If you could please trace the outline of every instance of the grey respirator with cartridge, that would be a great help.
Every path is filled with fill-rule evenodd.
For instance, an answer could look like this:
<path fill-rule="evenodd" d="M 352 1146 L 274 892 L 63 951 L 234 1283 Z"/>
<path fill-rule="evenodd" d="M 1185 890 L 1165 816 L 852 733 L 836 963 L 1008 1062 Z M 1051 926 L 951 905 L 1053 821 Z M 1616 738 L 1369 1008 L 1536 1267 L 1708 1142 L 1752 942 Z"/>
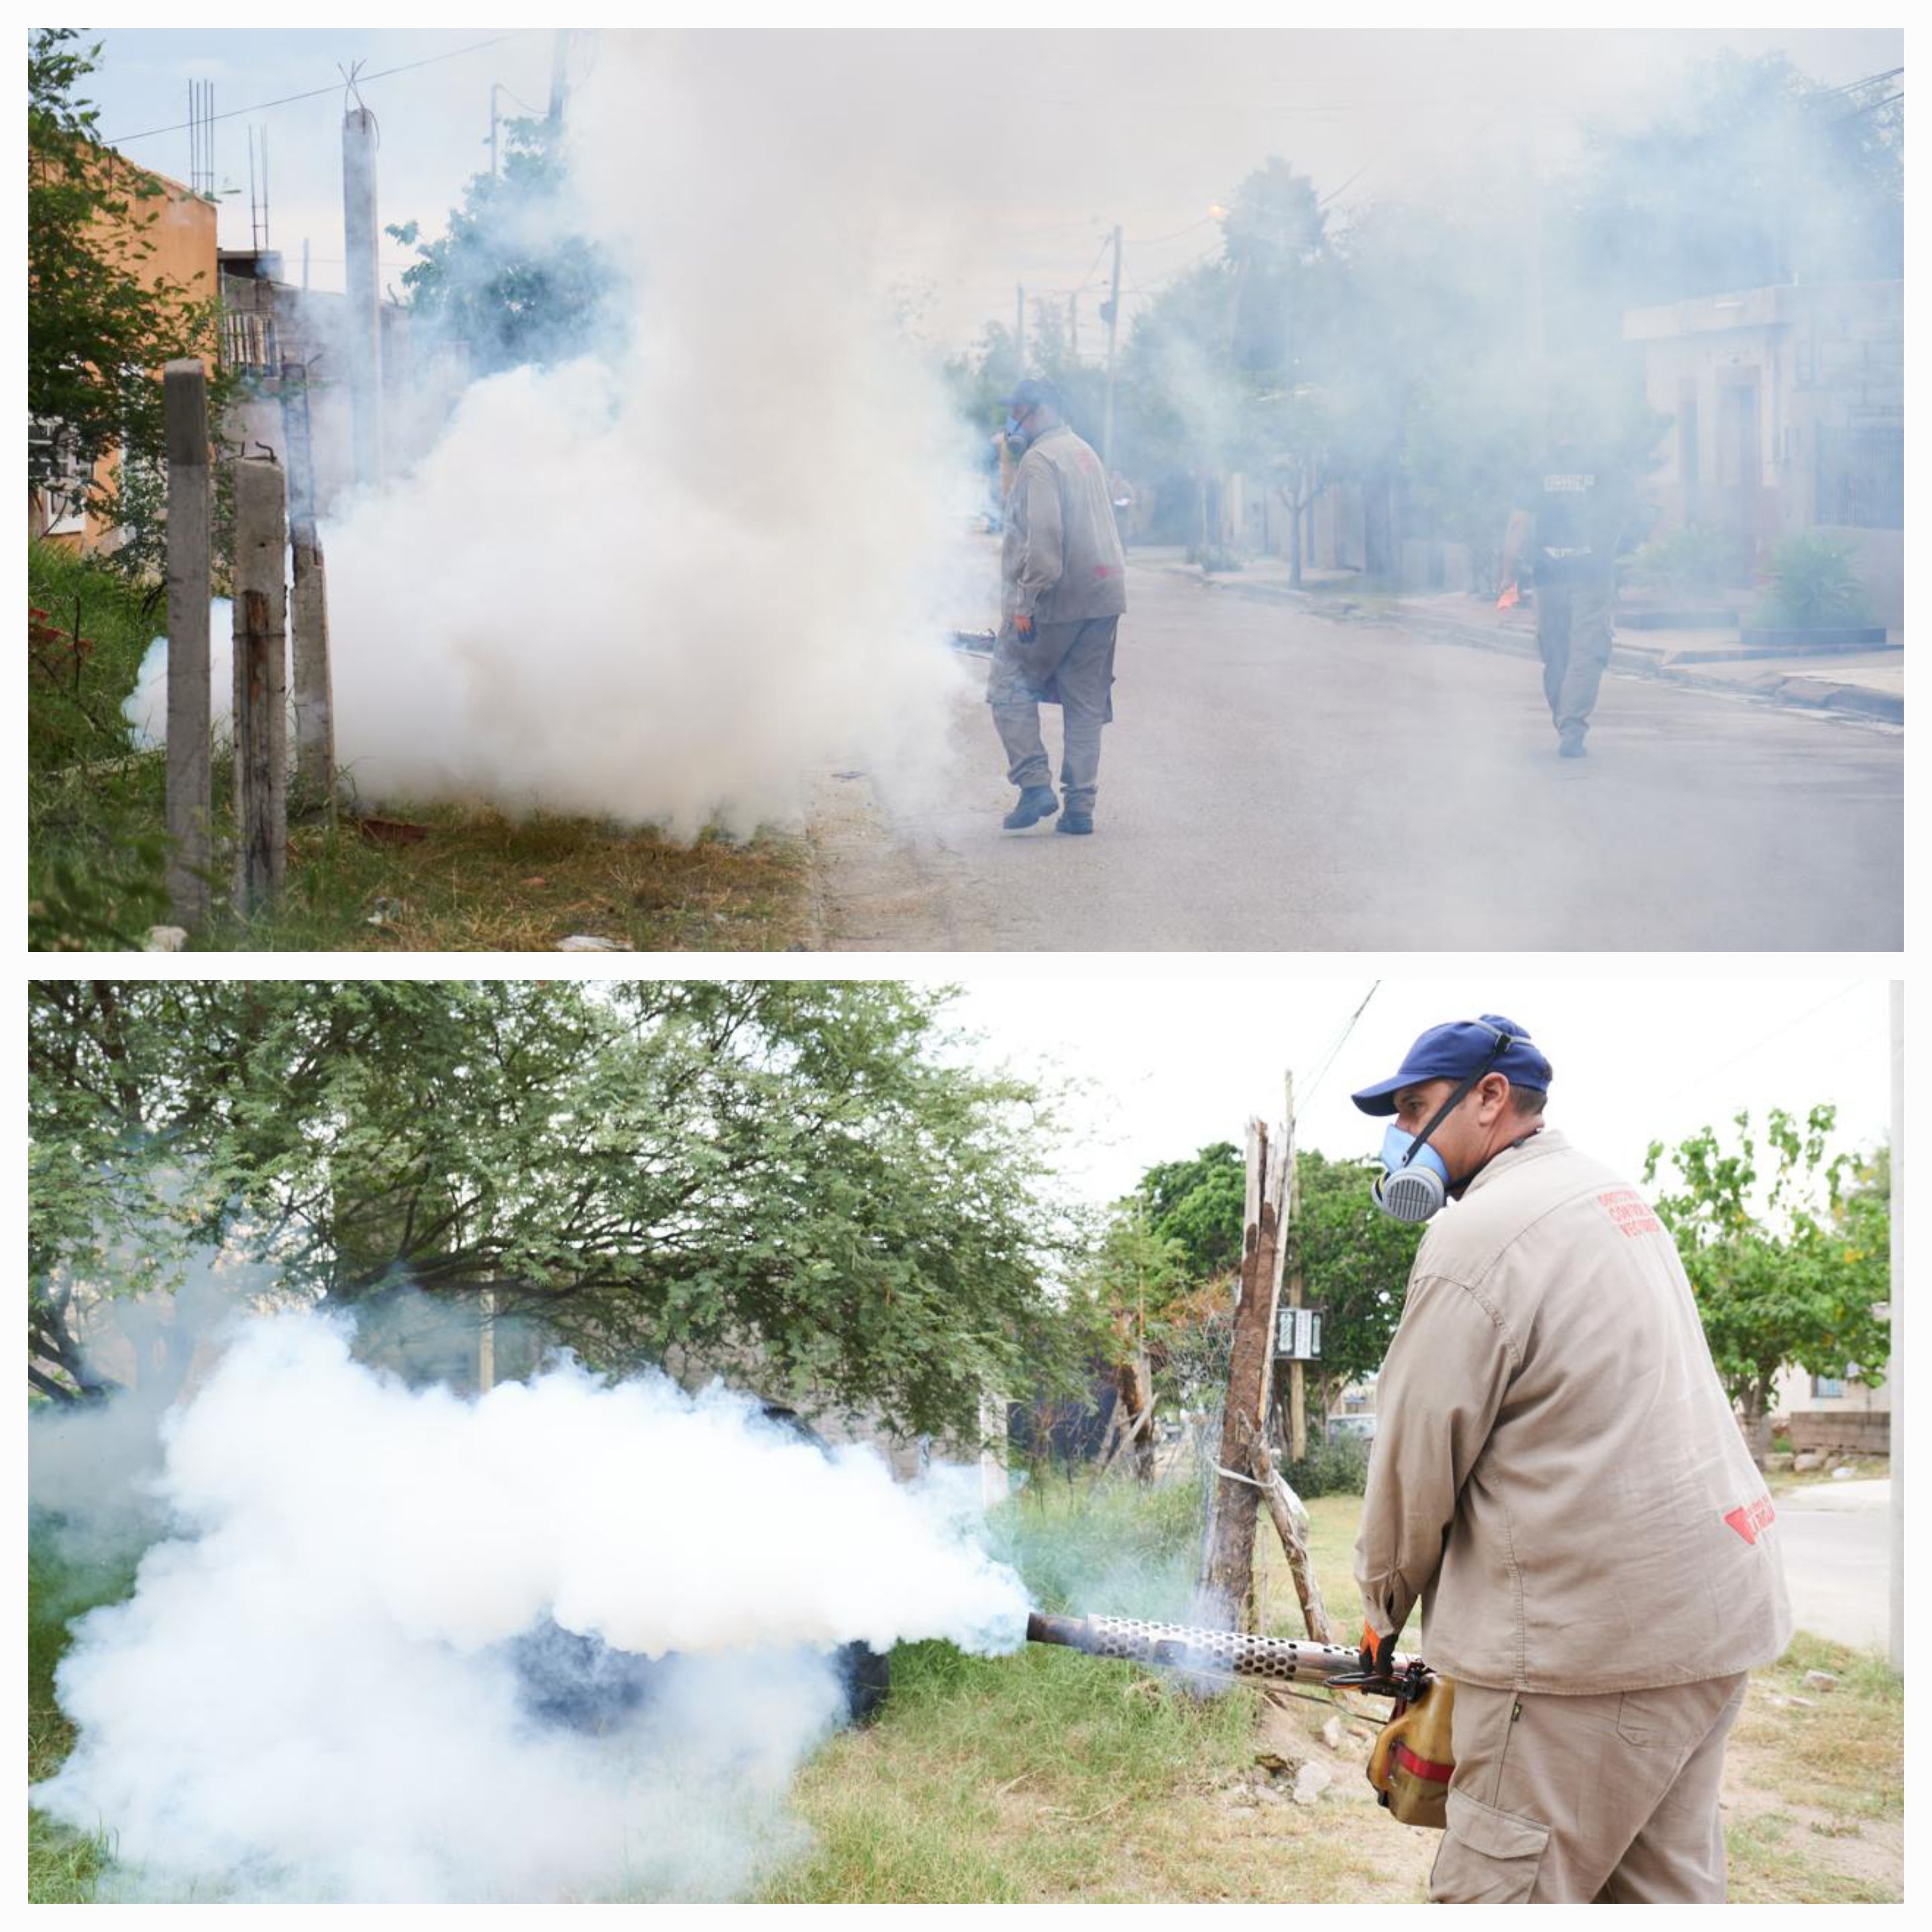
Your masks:
<path fill-rule="evenodd" d="M 1494 1035 L 1494 1042 L 1482 1064 L 1462 1079 L 1418 1135 L 1408 1135 L 1392 1122 L 1384 1133 L 1381 1156 L 1385 1171 L 1372 1190 L 1376 1204 L 1392 1218 L 1408 1224 L 1425 1222 L 1442 1209 L 1454 1183 L 1442 1156 L 1430 1143 L 1431 1137 L 1511 1047 L 1527 1037 L 1482 1020 L 1469 1023 L 1485 1028 Z"/>

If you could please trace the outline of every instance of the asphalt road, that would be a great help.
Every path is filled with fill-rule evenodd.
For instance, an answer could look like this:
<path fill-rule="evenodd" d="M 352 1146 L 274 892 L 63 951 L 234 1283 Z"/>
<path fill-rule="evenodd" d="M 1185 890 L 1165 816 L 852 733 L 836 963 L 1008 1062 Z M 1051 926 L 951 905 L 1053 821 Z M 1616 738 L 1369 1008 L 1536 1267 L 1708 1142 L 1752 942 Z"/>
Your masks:
<path fill-rule="evenodd" d="M 1854 1647 L 1884 1648 L 1887 1642 L 1889 1600 L 1889 1484 L 1882 1480 L 1826 1485 L 1789 1492 L 1777 1501 L 1777 1523 L 1796 1628 Z"/>
<path fill-rule="evenodd" d="M 1902 731 L 1613 674 L 1606 680 L 1586 760 L 1558 760 L 1534 662 L 1234 596 L 1161 570 L 1133 567 L 1117 665 L 1116 720 L 1106 736 L 1094 836 L 1003 833 L 998 821 L 1014 796 L 984 704 L 962 698 L 953 727 L 952 784 L 943 806 L 844 830 L 825 865 L 826 944 L 838 947 L 981 950 L 1893 950 L 1902 944 Z M 1047 710 L 1048 748 L 1056 751 L 1058 712 Z"/>

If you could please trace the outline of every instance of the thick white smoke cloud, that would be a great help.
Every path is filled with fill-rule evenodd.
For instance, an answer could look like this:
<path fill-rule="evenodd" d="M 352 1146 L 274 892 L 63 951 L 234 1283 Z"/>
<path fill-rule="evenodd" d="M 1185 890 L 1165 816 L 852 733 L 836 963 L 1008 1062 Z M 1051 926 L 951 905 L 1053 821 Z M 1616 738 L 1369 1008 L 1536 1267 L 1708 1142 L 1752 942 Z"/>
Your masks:
<path fill-rule="evenodd" d="M 721 1389 L 693 1398 L 662 1377 L 608 1385 L 570 1366 L 474 1399 L 410 1388 L 353 1360 L 341 1325 L 302 1312 L 248 1323 L 201 1392 L 169 1418 L 158 1492 L 176 1533 L 146 1554 L 134 1598 L 82 1618 L 57 1684 L 80 1734 L 72 1756 L 34 1801 L 59 1820 L 112 1833 L 123 1882 L 136 1895 L 414 1900 L 740 1894 L 800 1837 L 784 1802 L 792 1773 L 838 1720 L 845 1696 L 830 1654 L 844 1643 L 938 1636 L 986 1651 L 1022 1641 L 1026 1599 L 1016 1576 L 984 1556 L 946 1487 L 898 1486 L 869 1449 L 820 1450 Z M 610 1660 L 586 1636 L 659 1663 L 640 1697 L 597 1700 Z M 596 1723 L 564 1723 L 551 1707 L 573 1671 Z"/>
<path fill-rule="evenodd" d="M 470 391 L 438 446 L 405 478 L 350 502 L 327 530 L 339 752 L 364 796 L 471 796 L 699 827 L 716 812 L 735 830 L 795 814 L 828 766 L 856 759 L 902 782 L 927 777 L 959 670 L 936 640 L 961 617 L 956 537 L 975 499 L 961 430 L 933 374 L 890 328 L 862 221 L 836 219 L 842 180 L 822 169 L 831 136 L 772 88 L 746 101 L 680 88 L 674 56 L 620 40 L 572 109 L 575 220 L 625 271 L 607 349 L 590 360 L 496 376 Z"/>

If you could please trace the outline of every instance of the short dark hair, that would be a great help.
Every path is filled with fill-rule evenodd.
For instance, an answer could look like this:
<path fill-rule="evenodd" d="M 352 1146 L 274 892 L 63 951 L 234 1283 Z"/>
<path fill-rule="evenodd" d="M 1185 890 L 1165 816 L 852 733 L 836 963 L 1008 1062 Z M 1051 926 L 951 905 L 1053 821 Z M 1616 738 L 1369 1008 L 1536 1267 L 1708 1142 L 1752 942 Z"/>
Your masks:
<path fill-rule="evenodd" d="M 1547 1098 L 1547 1089 L 1512 1084 L 1510 1097 L 1514 1112 L 1524 1117 L 1539 1117 L 1544 1113 Z"/>

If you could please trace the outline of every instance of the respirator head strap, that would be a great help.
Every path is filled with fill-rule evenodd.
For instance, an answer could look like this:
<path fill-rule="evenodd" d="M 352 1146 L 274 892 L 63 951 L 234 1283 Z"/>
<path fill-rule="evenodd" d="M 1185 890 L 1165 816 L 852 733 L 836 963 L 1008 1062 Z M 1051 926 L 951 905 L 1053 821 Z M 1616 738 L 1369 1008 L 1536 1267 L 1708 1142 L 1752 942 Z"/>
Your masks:
<path fill-rule="evenodd" d="M 1443 1102 L 1422 1130 L 1415 1137 L 1402 1164 L 1406 1167 L 1433 1134 L 1500 1060 L 1517 1037 L 1503 1030 L 1489 1029 L 1496 1033 L 1496 1042 L 1482 1065 L 1463 1079 Z M 1472 1024 L 1486 1026 L 1486 1023 L 1478 1020 Z"/>

